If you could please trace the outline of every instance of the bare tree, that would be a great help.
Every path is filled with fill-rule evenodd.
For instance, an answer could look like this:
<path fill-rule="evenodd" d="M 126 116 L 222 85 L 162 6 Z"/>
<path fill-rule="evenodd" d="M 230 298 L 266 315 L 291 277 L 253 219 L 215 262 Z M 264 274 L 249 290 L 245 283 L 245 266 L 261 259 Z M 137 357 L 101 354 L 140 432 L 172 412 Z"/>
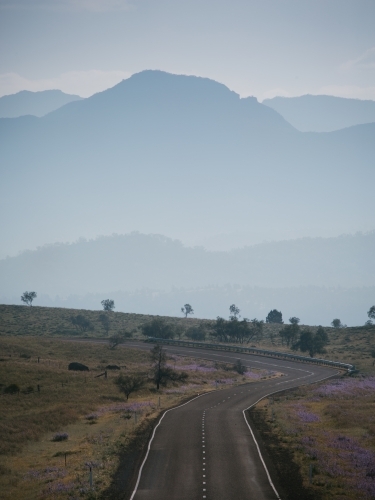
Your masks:
<path fill-rule="evenodd" d="M 145 382 L 143 378 L 139 376 L 135 375 L 123 375 L 121 374 L 115 381 L 116 384 L 121 392 L 123 392 L 126 396 L 127 401 L 130 395 L 130 394 L 142 388 Z"/>

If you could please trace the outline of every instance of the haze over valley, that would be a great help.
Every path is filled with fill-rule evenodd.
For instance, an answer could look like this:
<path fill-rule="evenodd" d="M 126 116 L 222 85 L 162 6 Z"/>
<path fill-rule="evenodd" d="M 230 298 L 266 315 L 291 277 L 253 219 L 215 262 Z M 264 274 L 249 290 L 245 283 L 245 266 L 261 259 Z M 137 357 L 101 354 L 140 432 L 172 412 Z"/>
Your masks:
<path fill-rule="evenodd" d="M 370 0 L 157 0 L 0 0 L 0 500 L 60 499 L 151 500 L 271 498 L 365 500 L 375 497 L 374 382 L 375 378 L 375 2 Z"/>
<path fill-rule="evenodd" d="M 375 281 L 371 264 L 375 251 L 373 227 L 374 195 L 375 123 L 359 124 L 327 133 L 304 133 L 296 129 L 281 114 L 252 97 L 244 98 L 213 80 L 154 71 L 143 71 L 107 90 L 86 99 L 72 101 L 42 117 L 28 116 L 0 119 L 2 161 L 1 214 L 2 241 L 0 267 L 1 296 L 4 303 L 16 303 L 23 289 L 38 289 L 40 305 L 97 308 L 102 294 L 115 295 L 118 309 L 174 315 L 179 311 L 179 302 L 193 301 L 198 318 L 225 315 L 234 298 L 247 309 L 246 316 L 263 318 L 271 307 L 282 307 L 309 323 L 328 323 L 340 313 L 347 325 L 365 322 L 365 305 L 373 300 Z M 345 111 L 346 99 L 334 103 Z M 39 247 L 37 251 L 18 252 L 23 249 Z M 96 235 L 120 234 L 95 239 Z M 325 116 L 319 116 L 324 129 Z"/>

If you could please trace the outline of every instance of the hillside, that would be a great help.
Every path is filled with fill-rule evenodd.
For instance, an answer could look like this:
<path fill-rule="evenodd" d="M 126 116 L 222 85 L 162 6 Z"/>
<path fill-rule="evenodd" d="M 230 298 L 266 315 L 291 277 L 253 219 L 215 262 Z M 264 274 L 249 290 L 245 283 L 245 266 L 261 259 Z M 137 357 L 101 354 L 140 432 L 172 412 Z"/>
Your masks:
<path fill-rule="evenodd" d="M 29 337 L 42 339 L 47 338 L 98 338 L 106 340 L 107 336 L 99 320 L 100 310 L 82 310 L 63 308 L 36 307 L 0 305 L 0 337 L 5 341 L 11 337 L 25 338 Z M 371 326 L 335 329 L 330 327 L 326 328 L 329 338 L 329 343 L 326 347 L 327 352 L 320 357 L 354 364 L 362 371 L 368 374 L 375 373 L 371 352 L 375 349 L 374 333 L 375 325 Z M 110 330 L 109 335 L 125 330 L 133 332 L 133 339 L 144 340 L 140 327 L 156 317 L 148 314 L 133 314 L 117 312 L 109 312 L 110 322 Z M 279 332 L 283 327 L 278 324 L 265 324 L 263 328 L 263 337 L 257 341 L 253 339 L 251 343 L 260 348 L 288 352 L 292 352 L 290 348 L 282 344 Z M 188 328 L 202 324 L 207 333 L 207 342 L 210 342 L 209 332 L 213 322 L 207 320 L 201 321 L 194 318 L 185 318 L 173 316 L 167 316 L 161 318 L 168 323 L 175 332 L 179 331 L 181 340 L 186 339 L 185 334 Z M 81 332 L 73 327 L 70 318 L 80 313 L 93 324 L 93 331 Z M 312 327 L 306 324 L 301 325 L 302 330 L 310 328 L 314 331 L 317 327 Z"/>
<path fill-rule="evenodd" d="M 66 94 L 59 90 L 47 90 L 45 91 L 34 92 L 28 91 L 22 91 L 15 94 L 0 97 L 0 118 L 14 118 L 26 115 L 31 115 L 41 117 L 61 107 L 70 102 L 82 100 L 81 96 Z"/>
<path fill-rule="evenodd" d="M 297 129 L 303 132 L 329 132 L 361 124 L 371 123 L 375 123 L 375 101 L 343 98 L 324 95 L 305 95 L 300 97 L 275 97 L 271 99 L 264 99 L 263 104 L 275 110 Z"/>
<path fill-rule="evenodd" d="M 330 134 L 302 134 L 292 127 L 275 111 L 251 98 L 242 99 L 223 85 L 208 79 L 173 75 L 157 71 L 147 71 L 134 75 L 113 88 L 81 101 L 70 103 L 40 119 L 0 119 L 1 176 L 0 197 L 7 210 L 1 210 L 0 221 L 2 236 L 0 256 L 16 253 L 23 248 L 32 248 L 50 241 L 71 241 L 82 236 L 93 238 L 99 234 L 125 233 L 136 230 L 146 233 L 161 233 L 185 241 L 198 241 L 209 236 L 229 231 L 262 234 L 262 239 L 290 239 L 299 235 L 329 235 L 373 229 L 374 196 L 371 189 L 374 183 L 375 125 L 363 125 Z"/>
<path fill-rule="evenodd" d="M 16 295 L 25 288 L 34 288 L 52 296 L 103 292 L 107 290 L 133 291 L 144 288 L 162 290 L 169 290 L 173 287 L 198 287 L 231 283 L 243 286 L 274 287 L 274 288 L 299 286 L 354 287 L 375 285 L 375 271 L 371 265 L 375 251 L 375 231 L 367 234 L 348 235 L 335 238 L 305 238 L 287 241 L 264 243 L 227 252 L 210 252 L 201 247 L 190 248 L 178 241 L 158 235 L 148 235 L 137 233 L 98 238 L 94 240 L 80 240 L 71 244 L 46 245 L 34 251 L 26 251 L 17 256 L 0 260 L 0 295 Z"/>

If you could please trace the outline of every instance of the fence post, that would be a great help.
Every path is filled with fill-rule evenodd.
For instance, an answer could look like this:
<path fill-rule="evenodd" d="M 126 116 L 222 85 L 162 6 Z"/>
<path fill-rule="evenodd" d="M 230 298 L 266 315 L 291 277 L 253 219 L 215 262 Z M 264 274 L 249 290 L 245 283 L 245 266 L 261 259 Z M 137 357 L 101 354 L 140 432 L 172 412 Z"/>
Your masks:
<path fill-rule="evenodd" d="M 313 475 L 313 464 L 310 464 L 309 467 L 309 480 L 310 484 L 312 483 Z"/>

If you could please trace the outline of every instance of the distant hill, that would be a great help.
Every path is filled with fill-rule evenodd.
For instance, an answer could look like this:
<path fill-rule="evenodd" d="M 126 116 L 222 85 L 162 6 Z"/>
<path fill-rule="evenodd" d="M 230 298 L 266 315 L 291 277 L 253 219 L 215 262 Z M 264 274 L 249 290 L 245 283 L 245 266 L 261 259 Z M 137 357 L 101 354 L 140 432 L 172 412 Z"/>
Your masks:
<path fill-rule="evenodd" d="M 275 97 L 271 99 L 264 99 L 263 104 L 275 110 L 297 129 L 303 132 L 329 132 L 361 124 L 371 123 L 375 122 L 375 101 L 344 98 L 324 95 L 305 95 L 300 97 Z"/>
<path fill-rule="evenodd" d="M 336 234 L 374 229 L 375 199 L 372 192 L 375 181 L 375 124 L 360 125 L 328 134 L 300 133 L 277 112 L 251 98 L 243 99 L 223 85 L 209 79 L 169 74 L 159 71 L 143 71 L 110 89 L 83 100 L 70 103 L 41 118 L 27 117 L 0 120 L 0 200 L 1 256 L 52 241 L 71 241 L 83 236 L 94 237 L 100 234 L 125 233 L 132 231 L 170 235 L 184 241 L 199 241 L 208 236 L 228 232 L 260 233 L 266 239 L 289 239 L 297 235 Z"/>
<path fill-rule="evenodd" d="M 133 234 L 104 237 L 89 241 L 81 240 L 72 244 L 49 245 L 34 251 L 23 252 L 19 256 L 0 260 L 0 302 L 20 304 L 20 295 L 26 290 L 38 291 L 37 305 L 51 305 L 71 307 L 100 308 L 100 301 L 109 295 L 116 300 L 118 310 L 151 314 L 176 314 L 185 302 L 194 302 L 198 317 L 214 317 L 219 314 L 226 315 L 230 304 L 238 300 L 245 316 L 266 315 L 271 308 L 282 306 L 286 315 L 304 315 L 304 321 L 312 323 L 327 322 L 340 313 L 344 323 L 363 324 L 366 319 L 366 312 L 374 301 L 375 275 L 373 260 L 375 253 L 375 232 L 335 238 L 310 238 L 262 244 L 229 252 L 209 252 L 201 248 L 187 248 L 178 241 L 158 235 Z"/>
<path fill-rule="evenodd" d="M 44 91 L 35 92 L 27 91 L 22 91 L 15 94 L 0 97 L 0 118 L 13 118 L 27 115 L 31 115 L 41 117 L 53 111 L 70 102 L 81 100 L 83 99 L 79 96 L 66 94 L 59 90 L 48 90 Z"/>

